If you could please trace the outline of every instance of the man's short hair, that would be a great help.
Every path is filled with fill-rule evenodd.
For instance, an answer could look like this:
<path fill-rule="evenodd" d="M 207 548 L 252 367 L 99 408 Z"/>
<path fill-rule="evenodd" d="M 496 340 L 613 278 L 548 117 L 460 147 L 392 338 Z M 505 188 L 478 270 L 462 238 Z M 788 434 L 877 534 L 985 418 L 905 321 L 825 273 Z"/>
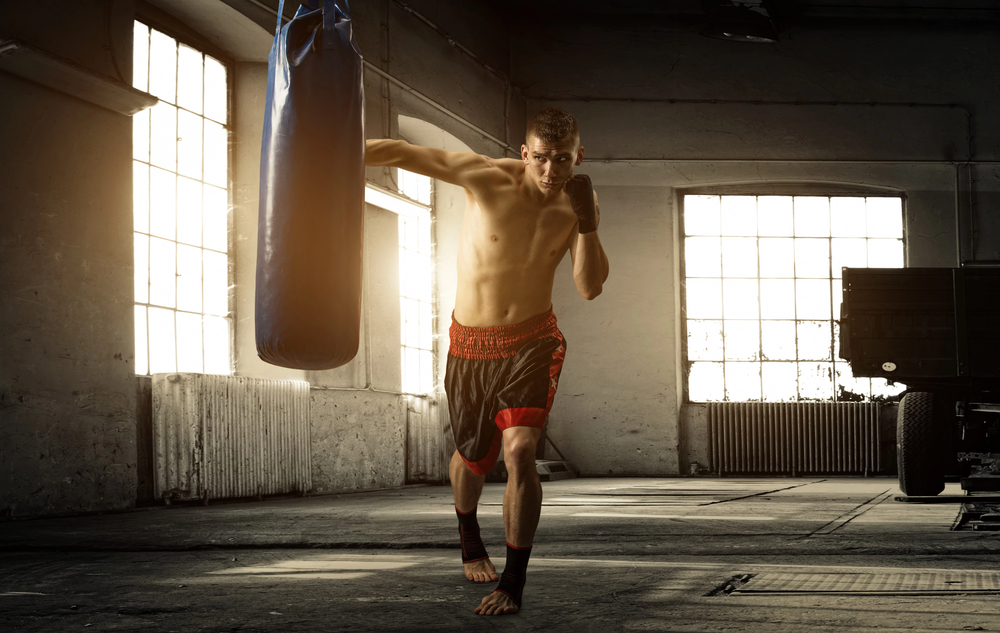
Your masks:
<path fill-rule="evenodd" d="M 526 143 L 530 143 L 530 138 L 534 136 L 546 144 L 556 144 L 570 137 L 578 140 L 579 136 L 577 123 L 573 116 L 564 110 L 552 107 L 546 107 L 535 113 L 528 122 L 526 134 Z"/>

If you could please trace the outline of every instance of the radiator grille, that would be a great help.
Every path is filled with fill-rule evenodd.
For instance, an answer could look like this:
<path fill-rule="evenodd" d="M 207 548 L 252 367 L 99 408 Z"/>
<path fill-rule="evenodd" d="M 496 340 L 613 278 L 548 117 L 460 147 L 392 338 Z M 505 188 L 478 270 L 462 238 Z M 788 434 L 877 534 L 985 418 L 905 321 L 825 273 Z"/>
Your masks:
<path fill-rule="evenodd" d="M 708 412 L 710 452 L 713 470 L 722 475 L 738 474 L 753 475 L 872 475 L 881 472 L 878 403 L 708 403 Z"/>
<path fill-rule="evenodd" d="M 308 491 L 311 487 L 309 419 L 309 384 L 305 382 L 265 380 L 230 376 L 195 374 L 154 374 L 153 379 L 153 433 L 155 476 L 154 496 L 158 499 L 199 500 L 243 497 Z"/>

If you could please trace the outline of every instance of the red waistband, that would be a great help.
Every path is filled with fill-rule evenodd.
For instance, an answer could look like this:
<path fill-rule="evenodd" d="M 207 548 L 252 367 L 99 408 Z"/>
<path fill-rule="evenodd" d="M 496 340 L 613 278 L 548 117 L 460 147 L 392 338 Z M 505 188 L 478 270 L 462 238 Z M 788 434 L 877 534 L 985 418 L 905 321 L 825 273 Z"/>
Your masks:
<path fill-rule="evenodd" d="M 452 324 L 449 330 L 450 344 L 449 353 L 456 357 L 474 359 L 493 359 L 511 357 L 528 342 L 559 334 L 555 314 L 550 310 L 519 323 L 510 325 L 479 327 L 470 327 L 461 325 L 452 317 Z"/>

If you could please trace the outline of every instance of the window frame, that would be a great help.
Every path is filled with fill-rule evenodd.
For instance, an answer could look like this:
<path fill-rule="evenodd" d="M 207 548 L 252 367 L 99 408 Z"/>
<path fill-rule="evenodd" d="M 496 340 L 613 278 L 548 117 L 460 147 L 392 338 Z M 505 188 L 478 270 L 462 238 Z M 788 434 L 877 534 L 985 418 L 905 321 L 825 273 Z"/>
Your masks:
<path fill-rule="evenodd" d="M 229 375 L 236 375 L 236 330 L 238 323 L 236 312 L 237 305 L 236 290 L 236 231 L 234 144 L 236 134 L 235 97 L 235 73 L 236 63 L 233 58 L 202 35 L 170 14 L 144 3 L 142 8 L 138 7 L 133 18 L 133 28 L 137 22 L 151 30 L 155 29 L 176 40 L 178 44 L 187 46 L 215 59 L 226 68 L 226 121 L 222 123 L 226 136 L 227 171 L 225 180 L 227 213 L 226 231 L 227 281 L 227 313 L 222 317 L 229 322 L 228 333 L 228 365 Z M 150 335 L 148 319 L 149 300 L 144 304 L 138 303 L 133 295 L 133 306 L 143 305 L 147 306 L 147 363 L 146 372 L 137 376 L 152 376 L 150 360 Z M 136 160 L 133 147 L 130 152 L 130 161 L 134 164 Z M 172 173 L 179 176 L 176 166 Z M 178 308 L 168 308 L 176 313 Z M 136 69 L 131 68 L 133 78 Z M 204 374 L 204 352 L 202 366 Z M 206 314 L 202 305 L 202 315 Z M 133 225 L 133 234 L 137 233 Z M 180 243 L 174 238 L 174 244 Z M 132 260 L 135 267 L 134 253 Z M 146 163 L 151 165 L 150 159 Z"/>
<path fill-rule="evenodd" d="M 902 191 L 845 185 L 837 185 L 819 188 L 807 184 L 779 183 L 775 186 L 764 188 L 753 186 L 735 186 L 695 187 L 677 190 L 676 201 L 677 214 L 676 229 L 678 304 L 679 381 L 681 390 L 681 402 L 687 405 L 720 402 L 779 402 L 764 400 L 763 389 L 760 400 L 692 400 L 690 396 L 690 372 L 692 361 L 689 360 L 688 337 L 687 284 L 685 205 L 687 196 L 756 196 L 821 197 L 834 198 L 839 197 L 890 198 L 899 199 L 901 208 L 903 267 L 909 267 L 907 227 L 907 195 Z M 804 399 L 798 394 L 795 400 L 780 402 L 838 402 L 835 378 L 832 398 L 822 400 Z M 841 297 L 833 297 L 833 288 L 831 284 L 831 304 L 830 323 L 836 323 L 835 308 Z M 835 373 L 838 362 L 848 363 L 838 357 L 834 346 L 831 364 Z M 755 280 L 770 279 L 760 275 L 758 250 L 758 269 Z M 831 329 L 831 346 L 836 339 L 835 325 Z M 809 321 L 816 319 L 799 319 L 797 313 L 792 322 Z M 869 393 L 868 401 L 877 401 L 879 397 Z M 765 320 L 758 314 L 756 320 L 759 325 Z M 719 363 L 741 362 L 722 359 Z M 831 261 L 830 281 L 834 280 Z M 720 270 L 720 280 L 727 279 Z M 796 365 L 800 362 L 796 351 Z M 758 365 L 765 362 L 758 357 Z M 796 275 L 793 280 L 801 279 Z M 817 239 L 834 239 L 830 237 Z"/>
<path fill-rule="evenodd" d="M 431 345 L 429 350 L 406 345 L 402 326 L 405 321 L 405 314 L 401 308 L 400 314 L 401 325 L 400 332 L 400 369 L 400 391 L 405 394 L 420 397 L 433 397 L 438 387 L 439 336 L 437 334 L 440 320 L 439 309 L 440 304 L 438 293 L 436 269 L 437 261 L 436 209 L 435 204 L 436 183 L 434 178 L 417 174 L 413 174 L 427 179 L 429 188 L 428 193 L 429 202 L 425 203 L 409 196 L 402 191 L 400 173 L 402 169 L 397 167 L 394 184 L 399 195 L 410 200 L 419 205 L 427 206 L 426 219 L 429 224 L 429 253 L 423 255 L 418 252 L 418 256 L 426 256 L 430 261 L 430 300 L 426 302 L 402 295 L 402 276 L 400 276 L 400 300 L 408 299 L 429 304 L 431 313 L 430 324 Z M 406 390 L 405 366 L 405 348 L 431 352 L 431 364 L 430 388 L 427 392 Z M 402 236 L 399 235 L 400 251 L 405 249 L 402 243 Z M 406 216 L 399 214 L 400 221 Z"/>

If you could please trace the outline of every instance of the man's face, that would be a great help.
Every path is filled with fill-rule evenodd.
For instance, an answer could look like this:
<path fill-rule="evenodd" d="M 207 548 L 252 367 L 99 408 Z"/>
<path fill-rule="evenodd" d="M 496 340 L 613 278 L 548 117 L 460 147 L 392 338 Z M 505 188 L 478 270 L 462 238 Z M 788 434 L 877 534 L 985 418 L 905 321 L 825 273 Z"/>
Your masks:
<path fill-rule="evenodd" d="M 584 148 L 580 146 L 578 137 L 568 137 L 556 143 L 548 143 L 532 135 L 528 140 L 528 144 L 521 146 L 522 159 L 526 166 L 527 172 L 542 192 L 549 193 L 561 190 L 566 181 L 572 177 L 574 167 L 582 163 Z"/>

